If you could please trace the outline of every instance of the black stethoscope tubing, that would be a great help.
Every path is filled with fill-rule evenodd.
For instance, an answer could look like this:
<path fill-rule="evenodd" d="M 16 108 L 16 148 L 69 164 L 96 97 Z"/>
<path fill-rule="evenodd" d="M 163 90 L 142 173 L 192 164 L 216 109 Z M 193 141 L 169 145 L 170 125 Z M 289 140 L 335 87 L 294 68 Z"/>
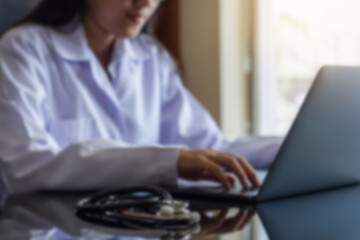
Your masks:
<path fill-rule="evenodd" d="M 106 191 L 81 200 L 76 204 L 77 212 L 77 216 L 88 221 L 106 226 L 121 227 L 130 227 L 147 228 L 151 229 L 156 228 L 161 229 L 182 230 L 190 228 L 194 226 L 193 222 L 186 220 L 179 220 L 159 219 L 161 218 L 153 219 L 140 218 L 123 213 L 122 210 L 129 208 L 136 208 L 143 209 L 147 212 L 152 213 L 156 212 L 160 203 L 167 200 L 172 200 L 172 196 L 165 190 L 161 188 L 153 186 L 139 186 L 135 187 L 130 187 L 119 190 L 111 191 Z M 145 193 L 145 195 L 136 196 L 134 193 Z"/>
<path fill-rule="evenodd" d="M 122 208 L 140 207 L 144 207 L 154 205 L 164 200 L 168 200 L 172 199 L 171 195 L 168 192 L 161 188 L 153 186 L 139 186 L 137 187 L 130 187 L 119 190 L 111 191 L 106 191 L 92 196 L 88 198 L 82 200 L 78 203 L 76 207 L 78 211 L 101 212 L 108 210 L 114 210 Z M 150 196 L 132 196 L 130 195 L 135 192 L 140 192 L 153 194 Z M 111 200 L 112 196 L 114 196 L 114 200 L 110 203 L 101 201 Z M 118 195 L 122 196 L 115 201 L 115 196 L 120 196 Z"/>

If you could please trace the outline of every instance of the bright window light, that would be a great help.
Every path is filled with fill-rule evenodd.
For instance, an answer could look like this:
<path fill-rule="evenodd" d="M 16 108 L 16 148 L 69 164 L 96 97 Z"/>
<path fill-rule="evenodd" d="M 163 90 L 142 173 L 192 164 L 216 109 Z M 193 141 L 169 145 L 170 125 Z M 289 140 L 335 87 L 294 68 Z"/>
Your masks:
<path fill-rule="evenodd" d="M 259 0 L 259 7 L 258 30 L 260 39 L 258 41 L 258 51 L 265 50 L 266 54 L 258 53 L 258 68 L 259 76 L 257 88 L 264 88 L 260 92 L 272 92 L 265 94 L 257 94 L 257 102 L 261 107 L 257 106 L 260 112 L 258 121 L 262 127 L 258 132 L 268 134 L 285 134 L 289 128 L 304 99 L 311 83 L 320 67 L 324 65 L 360 65 L 360 0 L 269 0 L 263 1 Z"/>

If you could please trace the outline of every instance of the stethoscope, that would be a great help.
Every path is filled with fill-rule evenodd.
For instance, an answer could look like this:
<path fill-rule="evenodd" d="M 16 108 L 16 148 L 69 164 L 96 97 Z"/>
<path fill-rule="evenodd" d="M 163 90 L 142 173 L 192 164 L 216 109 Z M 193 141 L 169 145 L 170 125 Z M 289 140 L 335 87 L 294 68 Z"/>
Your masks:
<path fill-rule="evenodd" d="M 107 226 L 136 228 L 145 229 L 159 229 L 171 231 L 193 232 L 198 230 L 198 224 L 200 220 L 200 215 L 196 212 L 192 212 L 188 209 L 189 205 L 188 202 L 174 200 L 168 191 L 159 187 L 151 186 L 138 186 L 136 187 L 131 187 L 118 190 L 105 192 L 81 200 L 76 204 L 77 211 L 77 215 L 82 218 L 91 222 Z"/>

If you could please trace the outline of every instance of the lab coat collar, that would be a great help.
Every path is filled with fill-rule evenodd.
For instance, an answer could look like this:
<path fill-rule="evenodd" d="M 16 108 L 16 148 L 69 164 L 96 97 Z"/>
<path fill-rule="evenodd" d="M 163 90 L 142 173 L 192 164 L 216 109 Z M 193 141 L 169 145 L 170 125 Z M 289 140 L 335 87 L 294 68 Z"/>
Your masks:
<path fill-rule="evenodd" d="M 147 38 L 149 37 L 142 35 L 141 35 L 134 39 L 125 39 L 122 41 L 125 53 L 130 59 L 137 60 L 145 60 L 149 58 L 150 56 L 150 52 L 153 47 L 153 46 Z M 114 49 L 118 50 L 121 48 L 116 48 Z"/>
<path fill-rule="evenodd" d="M 63 29 L 59 30 L 51 29 L 51 36 L 54 46 L 56 53 L 63 58 L 68 60 L 79 61 L 88 60 L 91 55 L 91 50 L 88 44 L 86 37 L 85 32 L 81 24 L 79 24 L 74 28 L 68 26 Z"/>
<path fill-rule="evenodd" d="M 85 31 L 82 24 L 77 23 L 76 25 L 68 26 L 61 30 L 51 30 L 51 36 L 54 44 L 55 52 L 63 58 L 68 60 L 77 61 L 86 61 L 90 59 L 92 53 L 86 37 Z M 141 35 L 134 39 L 117 39 L 114 46 L 114 50 L 112 60 L 118 59 L 125 54 L 131 59 L 138 60 L 143 60 L 147 59 L 150 55 L 150 49 L 146 47 L 147 37 Z"/>

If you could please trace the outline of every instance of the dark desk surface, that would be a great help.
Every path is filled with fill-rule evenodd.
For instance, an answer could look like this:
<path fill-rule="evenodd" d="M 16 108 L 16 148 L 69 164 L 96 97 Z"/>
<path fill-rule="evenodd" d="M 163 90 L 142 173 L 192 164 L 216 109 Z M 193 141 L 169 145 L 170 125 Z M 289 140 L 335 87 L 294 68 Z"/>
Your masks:
<path fill-rule="evenodd" d="M 195 239 L 216 239 L 220 238 L 241 240 L 296 239 L 306 240 L 317 239 L 324 239 L 328 240 L 335 239 L 360 239 L 360 186 L 356 186 L 337 190 L 294 198 L 259 204 L 256 211 L 251 209 L 225 208 L 212 207 L 201 204 L 192 204 L 193 208 L 203 213 L 200 233 L 190 236 Z M 0 213 L 0 240 L 23 240 L 27 239 L 38 240 L 50 240 L 99 239 L 103 240 L 124 239 L 155 239 L 166 238 L 167 233 L 162 231 L 155 231 L 116 229 L 93 225 L 77 218 L 74 214 L 74 205 L 83 195 L 71 195 L 67 194 L 55 195 L 33 194 L 35 195 L 15 195 L 8 197 Z"/>

